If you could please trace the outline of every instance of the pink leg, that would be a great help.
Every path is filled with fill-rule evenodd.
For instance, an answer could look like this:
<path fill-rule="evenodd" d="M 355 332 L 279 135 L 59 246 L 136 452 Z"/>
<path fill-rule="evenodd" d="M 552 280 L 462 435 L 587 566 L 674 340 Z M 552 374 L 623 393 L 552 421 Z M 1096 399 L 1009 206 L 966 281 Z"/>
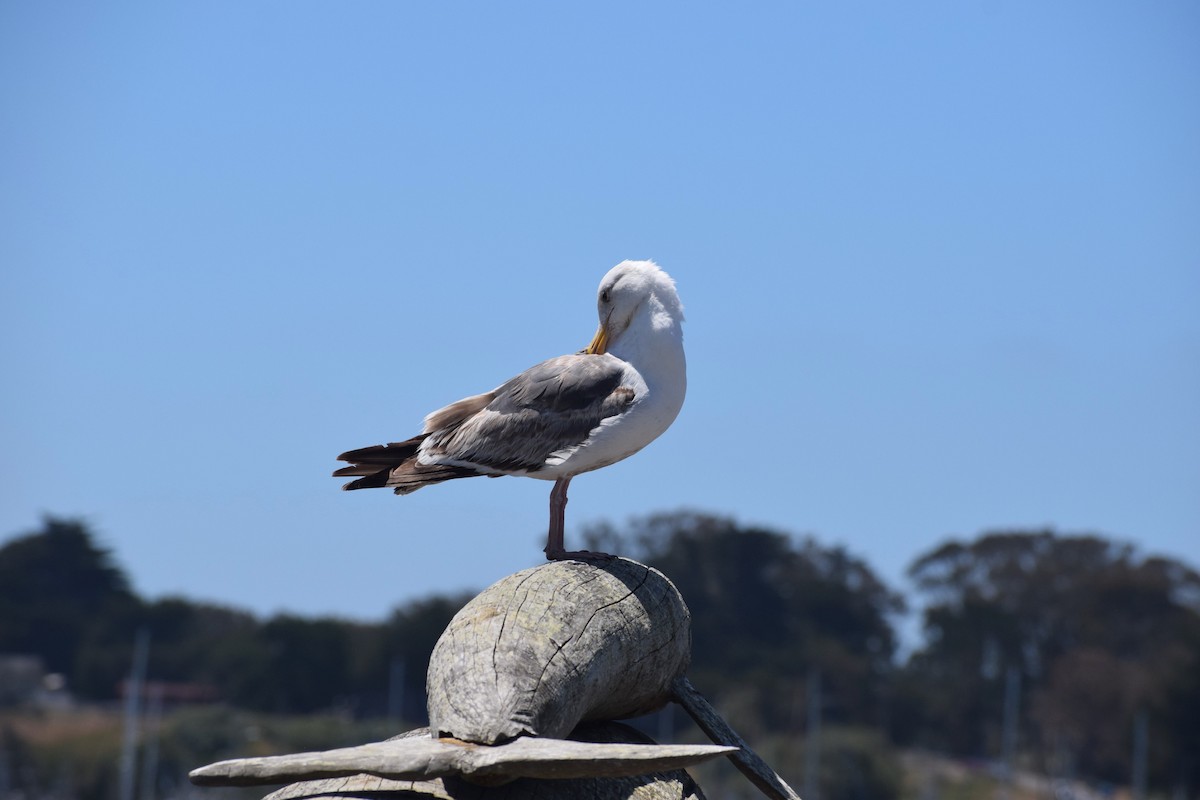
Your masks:
<path fill-rule="evenodd" d="M 550 495 L 550 525 L 545 553 L 548 560 L 587 559 L 607 559 L 612 557 L 602 553 L 592 553 L 588 551 L 565 551 L 564 531 L 565 527 L 565 510 L 567 502 L 567 491 L 571 477 L 557 479 Z"/>
<path fill-rule="evenodd" d="M 550 495 L 550 524 L 547 544 L 545 551 L 548 559 L 553 560 L 560 554 L 564 552 L 565 509 L 567 501 L 567 488 L 570 482 L 570 477 L 557 479 Z"/>

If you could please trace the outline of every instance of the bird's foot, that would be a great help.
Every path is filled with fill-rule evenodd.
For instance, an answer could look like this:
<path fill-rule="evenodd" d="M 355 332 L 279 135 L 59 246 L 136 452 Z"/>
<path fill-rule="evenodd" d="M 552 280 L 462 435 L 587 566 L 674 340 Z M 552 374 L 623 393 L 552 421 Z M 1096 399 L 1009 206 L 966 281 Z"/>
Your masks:
<path fill-rule="evenodd" d="M 556 550 L 545 550 L 547 561 L 561 561 L 568 560 L 591 561 L 610 561 L 618 558 L 613 555 L 601 552 L 594 552 L 585 550 L 575 551 L 569 551 L 560 549 Z"/>

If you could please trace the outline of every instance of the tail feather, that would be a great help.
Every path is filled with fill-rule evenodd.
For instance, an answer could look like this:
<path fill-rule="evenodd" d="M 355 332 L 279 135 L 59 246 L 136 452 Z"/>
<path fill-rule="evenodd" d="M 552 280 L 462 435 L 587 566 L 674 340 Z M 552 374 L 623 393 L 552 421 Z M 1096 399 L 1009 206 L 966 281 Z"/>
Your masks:
<path fill-rule="evenodd" d="M 338 460 L 350 462 L 349 466 L 339 468 L 332 473 L 336 477 L 358 477 L 342 486 L 343 490 L 392 487 L 396 494 L 407 494 L 425 486 L 453 479 L 474 476 L 480 473 L 470 468 L 448 465 L 425 465 L 418 463 L 417 458 L 421 442 L 426 438 L 426 433 L 403 442 L 371 446 L 345 452 L 338 456 Z"/>
<path fill-rule="evenodd" d="M 338 455 L 336 460 L 350 462 L 355 465 L 397 465 L 416 454 L 426 435 L 423 434 L 402 442 L 371 446 L 348 451 Z"/>

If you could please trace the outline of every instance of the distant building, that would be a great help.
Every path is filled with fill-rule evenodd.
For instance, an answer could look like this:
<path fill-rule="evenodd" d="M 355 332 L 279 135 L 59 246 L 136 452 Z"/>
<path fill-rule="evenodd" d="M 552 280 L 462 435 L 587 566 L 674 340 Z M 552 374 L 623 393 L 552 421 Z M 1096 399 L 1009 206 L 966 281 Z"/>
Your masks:
<path fill-rule="evenodd" d="M 46 673 L 43 660 L 38 656 L 22 654 L 0 654 L 0 708 L 30 707 L 43 709 L 70 707 L 73 703 L 71 696 L 67 690 L 64 676 L 57 673 Z"/>

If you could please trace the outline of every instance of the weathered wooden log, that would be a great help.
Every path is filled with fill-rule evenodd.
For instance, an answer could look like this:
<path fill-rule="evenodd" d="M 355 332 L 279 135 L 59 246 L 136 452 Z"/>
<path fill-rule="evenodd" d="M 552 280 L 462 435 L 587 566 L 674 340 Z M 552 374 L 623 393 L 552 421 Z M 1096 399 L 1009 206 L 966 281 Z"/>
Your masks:
<path fill-rule="evenodd" d="M 710 745 L 657 745 L 652 742 L 606 737 L 598 740 L 585 729 L 572 740 L 523 737 L 500 745 L 482 745 L 450 739 L 433 739 L 426 727 L 386 741 L 326 751 L 220 761 L 192 771 L 189 777 L 194 784 L 209 786 L 245 786 L 282 783 L 287 781 L 345 777 L 363 774 L 386 779 L 409 781 L 458 776 L 483 784 L 507 782 L 517 778 L 560 779 L 586 777 L 624 777 L 682 768 L 731 752 L 733 748 Z"/>
<path fill-rule="evenodd" d="M 442 800 L 513 800 L 533 798 L 564 800 L 703 800 L 703 795 L 688 775 L 679 768 L 636 776 L 571 778 L 551 780 L 524 778 L 499 786 L 481 786 L 453 776 L 420 780 L 394 780 L 366 774 L 293 783 L 267 796 L 264 800 L 405 800 L 409 798 L 438 798 Z M 653 742 L 635 730 L 619 723 L 585 723 L 571 735 L 580 741 L 614 744 L 626 743 L 631 747 L 654 747 Z M 429 741 L 427 729 L 419 729 L 392 740 L 419 738 Z M 498 749 L 480 746 L 476 749 Z"/>
<path fill-rule="evenodd" d="M 684 674 L 690 659 L 691 633 L 689 612 L 674 585 L 658 571 L 632 560 L 614 558 L 596 562 L 562 561 L 547 563 L 502 579 L 472 600 L 456 615 L 433 649 L 427 680 L 430 727 L 441 735 L 488 745 L 526 735 L 563 739 L 582 720 L 613 720 L 641 715 L 660 708 L 670 699 L 672 682 Z"/>

